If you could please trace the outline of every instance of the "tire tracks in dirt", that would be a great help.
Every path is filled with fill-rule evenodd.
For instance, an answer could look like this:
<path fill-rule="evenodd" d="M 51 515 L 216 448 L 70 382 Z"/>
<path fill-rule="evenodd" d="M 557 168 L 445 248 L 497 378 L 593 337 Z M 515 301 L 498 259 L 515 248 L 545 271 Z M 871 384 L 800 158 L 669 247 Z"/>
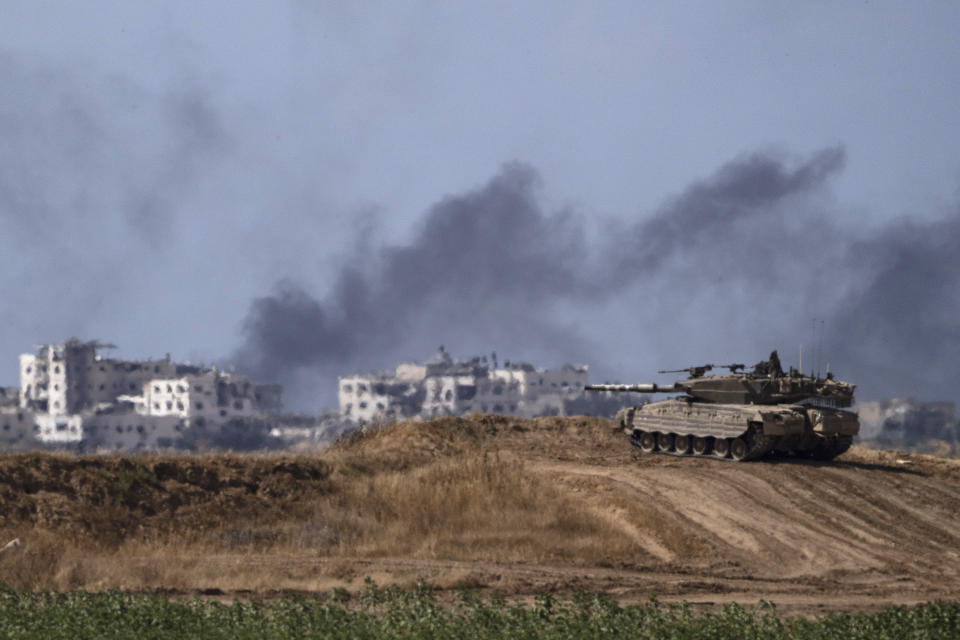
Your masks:
<path fill-rule="evenodd" d="M 562 486 L 585 481 L 614 488 L 618 504 L 636 502 L 634 513 L 607 506 L 611 500 L 590 507 L 613 524 L 625 524 L 624 533 L 660 561 L 716 567 L 732 562 L 750 576 L 786 578 L 831 576 L 839 570 L 876 581 L 876 575 L 903 576 L 922 581 L 957 583 L 960 567 L 956 550 L 960 544 L 960 486 L 955 479 L 930 474 L 847 462 L 830 465 L 781 462 L 731 464 L 715 460 L 688 458 L 664 464 L 642 456 L 637 464 L 622 466 L 596 466 L 546 460 L 528 461 L 527 468 Z M 673 552 L 679 541 L 659 536 L 663 531 L 707 545 L 706 553 L 685 557 Z M 657 523 L 670 523 L 666 530 Z"/>

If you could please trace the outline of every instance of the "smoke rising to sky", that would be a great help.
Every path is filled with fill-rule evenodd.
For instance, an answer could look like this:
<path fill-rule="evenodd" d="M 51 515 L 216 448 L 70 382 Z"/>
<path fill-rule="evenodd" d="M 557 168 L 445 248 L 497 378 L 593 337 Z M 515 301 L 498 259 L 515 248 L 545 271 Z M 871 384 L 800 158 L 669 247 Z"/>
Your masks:
<path fill-rule="evenodd" d="M 41 343 L 79 337 L 117 343 L 120 357 L 163 357 L 227 364 L 288 385 L 292 408 L 311 409 L 332 405 L 336 375 L 391 367 L 399 360 L 427 358 L 440 343 L 460 357 L 490 353 L 553 367 L 569 361 L 589 364 L 592 380 L 644 380 L 657 370 L 713 361 L 757 361 L 776 347 L 790 364 L 802 342 L 805 368 L 820 365 L 858 383 L 864 398 L 898 395 L 957 400 L 958 230 L 960 226 L 960 77 L 948 62 L 960 58 L 957 5 L 761 6 L 751 3 L 651 10 L 630 2 L 564 8 L 548 3 L 459 6 L 344 6 L 293 0 L 261 7 L 214 1 L 202 6 L 10 2 L 0 23 L 0 315 L 0 386 L 17 384 L 16 356 Z"/>
<path fill-rule="evenodd" d="M 688 365 L 710 360 L 684 344 L 681 316 L 696 316 L 701 334 L 715 343 L 709 354 L 737 358 L 726 341 L 751 326 L 748 355 L 759 358 L 765 347 L 793 348 L 807 340 L 809 368 L 827 342 L 823 357 L 835 357 L 845 376 L 861 371 L 872 394 L 909 393 L 950 395 L 957 358 L 940 357 L 942 344 L 956 344 L 955 306 L 960 262 L 951 251 L 960 219 L 950 218 L 925 224 L 896 223 L 867 235 L 842 225 L 837 207 L 824 195 L 846 162 L 844 149 L 832 146 L 794 164 L 768 154 L 753 153 L 731 161 L 704 180 L 697 181 L 645 219 L 613 230 L 602 227 L 589 231 L 583 218 L 568 210 L 547 212 L 539 202 L 535 169 L 511 162 L 481 188 L 445 198 L 426 212 L 409 244 L 384 246 L 353 255 L 336 278 L 332 293 L 320 300 L 296 283 L 285 280 L 252 304 L 244 325 L 246 342 L 235 357 L 243 369 L 290 382 L 304 374 L 331 398 L 337 374 L 374 367 L 386 368 L 399 358 L 427 354 L 432 345 L 444 343 L 467 353 L 486 353 L 485 345 L 533 359 L 587 361 L 608 375 L 637 376 L 639 363 L 617 372 L 599 359 L 618 343 L 602 340 L 609 316 L 633 305 L 656 306 L 657 315 L 636 327 L 627 340 L 674 346 L 659 352 Z M 936 370 L 944 379 L 906 390 L 896 367 Z M 733 306 L 736 313 L 754 317 L 750 324 L 723 320 Z M 581 314 L 557 314 L 558 308 L 581 309 Z"/>
<path fill-rule="evenodd" d="M 849 244 L 846 267 L 860 276 L 841 308 L 830 319 L 828 347 L 843 362 L 849 362 L 857 372 L 861 387 L 878 395 L 915 396 L 956 400 L 959 396 L 952 388 L 960 375 L 960 259 L 956 248 L 960 239 L 960 209 L 956 208 L 941 219 L 923 223 L 900 221 Z"/>
<path fill-rule="evenodd" d="M 535 195 L 536 172 L 525 164 L 509 163 L 482 188 L 440 200 L 417 224 L 410 244 L 356 249 L 334 280 L 332 292 L 320 302 L 295 283 L 281 280 L 273 294 L 255 300 L 243 326 L 247 341 L 236 357 L 242 368 L 257 371 L 265 377 L 283 377 L 291 366 L 325 371 L 327 387 L 335 390 L 335 376 L 358 366 L 388 366 L 390 358 L 402 353 L 424 357 L 445 340 L 449 346 L 460 349 L 516 348 L 526 344 L 525 351 L 542 351 L 555 345 L 556 338 L 574 338 L 555 323 L 548 312 L 554 301 L 569 298 L 578 299 L 592 295 L 584 264 L 586 252 L 582 236 L 582 223 L 563 213 L 550 215 L 543 211 Z"/>

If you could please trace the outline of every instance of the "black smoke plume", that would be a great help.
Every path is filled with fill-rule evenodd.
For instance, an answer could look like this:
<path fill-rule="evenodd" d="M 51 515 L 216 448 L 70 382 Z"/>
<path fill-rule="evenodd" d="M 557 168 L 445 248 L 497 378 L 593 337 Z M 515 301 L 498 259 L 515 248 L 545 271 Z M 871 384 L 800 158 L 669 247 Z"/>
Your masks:
<path fill-rule="evenodd" d="M 748 304 L 779 329 L 807 326 L 804 312 L 792 319 L 788 306 L 802 307 L 831 281 L 838 281 L 834 272 L 847 247 L 825 194 L 827 180 L 841 171 L 846 157 L 842 148 L 829 148 L 796 165 L 771 154 L 757 153 L 734 160 L 633 224 L 606 220 L 590 243 L 587 224 L 572 211 L 545 212 L 537 197 L 537 172 L 519 163 L 507 164 L 490 182 L 475 191 L 445 198 L 426 212 L 409 244 L 364 251 L 342 267 L 327 295 L 318 299 L 300 284 L 282 280 L 270 294 L 254 300 L 244 323 L 245 341 L 233 359 L 256 376 L 288 383 L 308 377 L 315 398 L 331 403 L 337 375 L 390 366 L 402 358 L 422 358 L 441 342 L 464 354 L 485 353 L 492 349 L 549 364 L 571 361 L 597 363 L 597 355 L 621 349 L 623 338 L 603 337 L 610 318 L 636 302 L 641 340 L 681 340 L 681 327 L 673 319 L 688 314 L 720 291 L 730 291 L 730 304 Z M 704 325 L 702 334 L 721 343 L 740 326 Z M 763 356 L 780 332 L 767 332 L 746 343 Z M 590 331 L 575 325 L 571 318 L 589 318 Z M 636 371 L 609 371 L 624 377 Z"/>
<path fill-rule="evenodd" d="M 859 272 L 858 283 L 832 317 L 828 330 L 829 350 L 854 371 L 861 389 L 869 395 L 887 397 L 914 397 L 930 400 L 958 400 L 957 382 L 960 378 L 960 253 L 960 210 L 942 219 L 924 222 L 899 222 L 869 236 L 849 243 L 848 267 Z"/>
<path fill-rule="evenodd" d="M 786 219 L 793 211 L 783 209 L 783 204 L 821 189 L 827 179 L 842 169 L 845 161 L 843 148 L 828 148 L 817 153 L 808 161 L 792 169 L 769 155 L 753 154 L 726 165 L 708 180 L 696 183 L 665 205 L 653 216 L 633 226 L 626 237 L 627 249 L 612 265 L 618 274 L 636 276 L 653 271 L 679 254 L 696 252 L 701 256 L 708 252 L 712 257 L 735 256 L 744 265 L 755 262 L 760 255 L 791 231 Z M 621 245 L 625 239 L 618 237 L 615 242 Z"/>
<path fill-rule="evenodd" d="M 443 200 L 426 212 L 413 239 L 407 246 L 389 246 L 357 255 L 338 275 L 330 293 L 321 302 L 291 280 L 278 283 L 274 292 L 254 301 L 244 325 L 247 340 L 234 359 L 244 368 L 266 379 L 281 379 L 296 369 L 312 369 L 330 374 L 345 373 L 358 366 L 387 366 L 388 357 L 399 354 L 420 355 L 444 342 L 486 350 L 486 345 L 495 342 L 513 346 L 526 342 L 533 349 L 551 347 L 556 339 L 576 342 L 576 338 L 537 310 L 546 310 L 558 299 L 589 295 L 581 274 L 586 253 L 579 220 L 567 213 L 545 214 L 535 198 L 536 173 L 524 165 L 510 164 L 480 190 Z"/>

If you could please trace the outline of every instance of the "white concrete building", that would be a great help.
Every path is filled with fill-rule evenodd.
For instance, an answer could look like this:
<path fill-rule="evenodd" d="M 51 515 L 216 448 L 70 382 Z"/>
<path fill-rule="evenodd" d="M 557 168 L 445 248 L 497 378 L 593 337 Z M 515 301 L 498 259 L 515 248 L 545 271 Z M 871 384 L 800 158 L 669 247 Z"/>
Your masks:
<path fill-rule="evenodd" d="M 567 365 L 558 370 L 538 369 L 528 363 L 496 365 L 495 355 L 491 363 L 484 358 L 475 358 L 466 362 L 455 362 L 442 346 L 436 356 L 424 364 L 404 363 L 397 366 L 395 372 L 370 375 L 357 375 L 340 378 L 338 394 L 341 418 L 359 423 L 370 423 L 403 419 L 422 419 L 436 416 L 483 412 L 532 417 L 544 415 L 566 415 L 571 401 L 578 401 L 582 407 L 591 400 L 584 397 L 584 387 L 587 382 L 587 367 Z"/>
<path fill-rule="evenodd" d="M 353 422 L 370 423 L 399 420 L 414 417 L 419 413 L 423 395 L 417 381 L 398 377 L 380 375 L 364 376 L 358 375 L 340 378 L 338 394 L 341 416 Z"/>
<path fill-rule="evenodd" d="M 102 358 L 97 351 L 112 346 L 72 339 L 60 344 L 38 346 L 36 354 L 25 354 L 20 357 L 20 387 L 16 409 L 19 414 L 30 415 L 32 435 L 44 443 L 71 445 L 82 443 L 86 446 L 112 449 L 136 449 L 174 446 L 186 430 L 192 428 L 218 429 L 234 419 L 252 417 L 280 410 L 280 385 L 253 384 L 246 376 L 172 362 L 168 356 L 162 360 L 131 361 Z M 4 404 L 4 397 L 0 397 L 0 410 L 11 411 Z"/>
<path fill-rule="evenodd" d="M 174 415 L 146 415 L 130 411 L 105 411 L 91 415 L 82 416 L 82 427 L 85 445 L 91 449 L 122 450 L 146 450 L 174 447 L 187 428 L 185 421 Z"/>
<path fill-rule="evenodd" d="M 80 442 L 84 439 L 83 416 L 79 414 L 64 415 L 59 414 L 38 413 L 34 415 L 36 437 L 47 444 L 71 444 Z"/>
<path fill-rule="evenodd" d="M 584 396 L 584 388 L 588 381 L 588 370 L 587 366 L 567 364 L 557 370 L 538 369 L 526 363 L 521 363 L 494 370 L 491 374 L 493 378 L 517 385 L 520 396 L 521 415 L 529 416 L 548 415 L 567 415 L 566 406 L 570 401 Z"/>
<path fill-rule="evenodd" d="M 168 357 L 159 361 L 127 361 L 101 358 L 97 353 L 99 349 L 112 347 L 95 342 L 84 342 L 72 339 L 58 345 L 41 345 L 35 354 L 20 355 L 20 406 L 52 415 L 76 414 L 105 402 L 113 402 L 118 395 L 139 393 L 144 382 L 152 377 L 168 377 L 176 375 L 176 366 Z"/>
<path fill-rule="evenodd" d="M 425 379 L 424 384 L 426 392 L 421 415 L 426 418 L 441 415 L 456 415 L 475 412 L 522 415 L 524 399 L 517 382 L 494 377 L 489 374 L 485 376 L 432 376 Z"/>
<path fill-rule="evenodd" d="M 183 419 L 187 425 L 206 427 L 215 426 L 236 418 L 252 417 L 272 410 L 271 403 L 266 396 L 273 394 L 275 385 L 255 385 L 245 376 L 221 372 L 214 368 L 207 371 L 176 378 L 161 378 L 151 379 L 143 385 L 142 412 L 154 416 L 176 416 Z"/>

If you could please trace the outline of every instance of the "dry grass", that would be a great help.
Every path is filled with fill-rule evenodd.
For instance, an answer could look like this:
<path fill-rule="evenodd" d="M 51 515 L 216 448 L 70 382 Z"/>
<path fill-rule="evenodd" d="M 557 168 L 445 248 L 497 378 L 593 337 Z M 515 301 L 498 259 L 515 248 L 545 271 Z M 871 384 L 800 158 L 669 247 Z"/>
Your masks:
<path fill-rule="evenodd" d="M 330 512 L 338 515 L 340 542 L 334 552 L 347 555 L 402 556 L 410 557 L 541 562 L 563 559 L 573 562 L 594 562 L 629 549 L 629 541 L 616 530 L 592 516 L 586 506 L 568 498 L 538 477 L 526 472 L 522 462 L 494 453 L 450 458 L 411 473 L 393 472 L 371 476 L 351 483 L 330 496 Z"/>
<path fill-rule="evenodd" d="M 833 465 L 779 462 L 735 466 L 718 461 L 635 455 L 610 421 L 575 418 L 520 419 L 477 416 L 390 426 L 350 437 L 316 456 L 266 455 L 87 457 L 27 454 L 0 456 L 0 546 L 18 536 L 24 545 L 0 554 L 0 582 L 17 588 L 171 590 L 192 594 L 264 595 L 287 589 L 326 592 L 335 587 L 362 592 L 367 575 L 382 584 L 413 587 L 420 576 L 438 586 L 488 588 L 511 594 L 589 588 L 644 599 L 655 583 L 665 592 L 711 599 L 731 588 L 766 598 L 766 589 L 791 589 L 796 576 L 811 575 L 807 593 L 820 594 L 828 585 L 839 597 L 858 584 L 873 597 L 878 588 L 905 594 L 903 575 L 919 576 L 909 583 L 927 598 L 954 592 L 956 515 L 960 461 L 855 448 Z M 894 533 L 886 515 L 872 506 L 879 501 L 900 515 Z M 864 571 L 847 584 L 836 570 L 838 563 L 847 571 Z M 901 539 L 918 539 L 912 551 L 901 551 Z M 890 576 L 877 574 L 877 566 L 896 568 Z M 871 539 L 896 541 L 888 545 L 857 542 Z M 931 581 L 931 567 L 947 567 Z"/>
<path fill-rule="evenodd" d="M 571 497 L 547 478 L 533 473 L 511 451 L 511 437 L 535 428 L 555 431 L 562 422 L 537 423 L 489 416 L 394 425 L 344 439 L 318 457 L 230 455 L 194 457 L 83 457 L 28 454 L 0 457 L 0 544 L 16 536 L 27 542 L 21 549 L 0 556 L 0 581 L 19 588 L 127 588 L 218 589 L 318 588 L 348 584 L 363 577 L 336 565 L 336 558 L 378 557 L 584 564 L 606 564 L 636 553 L 636 545 L 614 524 L 602 518 L 581 498 Z M 323 559 L 323 565 L 283 560 L 287 557 Z M 480 579 L 465 572 L 458 580 L 474 583 Z"/>

